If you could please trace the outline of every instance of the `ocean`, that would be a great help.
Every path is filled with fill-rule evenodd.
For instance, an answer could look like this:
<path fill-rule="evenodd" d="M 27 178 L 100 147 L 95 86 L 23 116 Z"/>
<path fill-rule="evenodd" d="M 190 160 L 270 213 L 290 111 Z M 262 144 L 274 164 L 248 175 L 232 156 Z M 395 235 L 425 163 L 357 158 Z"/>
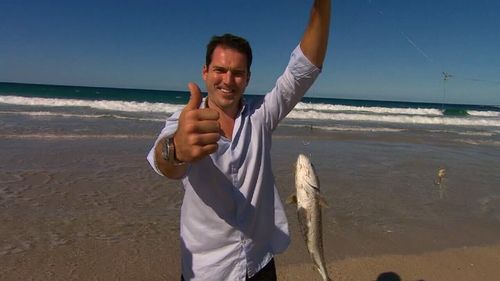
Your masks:
<path fill-rule="evenodd" d="M 305 96 L 280 126 L 299 127 L 305 126 L 326 131 L 396 132 L 414 130 L 432 133 L 445 132 L 451 137 L 467 140 L 472 136 L 483 142 L 499 145 L 500 131 L 500 107 L 496 106 L 445 104 L 341 99 L 309 97 Z M 45 85 L 10 83 L 0 83 L 0 116 L 17 115 L 36 117 L 62 116 L 83 119 L 106 118 L 158 122 L 162 122 L 174 112 L 183 108 L 189 98 L 189 92 L 91 87 Z M 258 99 L 263 97 L 256 95 L 247 95 L 246 99 Z"/>
<path fill-rule="evenodd" d="M 180 274 L 179 218 L 183 195 L 182 183 L 156 175 L 146 160 L 146 156 L 169 115 L 183 108 L 190 95 L 186 92 L 0 83 L 0 275 L 6 280 L 27 280 L 41 278 L 52 280 L 94 279 L 177 280 Z M 293 164 L 300 152 L 309 155 L 317 170 L 322 192 L 330 207 L 323 210 L 323 233 L 325 253 L 328 262 L 339 262 L 357 257 L 403 254 L 421 254 L 450 249 L 462 250 L 468 247 L 498 245 L 500 238 L 500 108 L 492 106 L 349 100 L 305 97 L 276 129 L 271 150 L 273 175 L 282 201 L 294 191 Z M 287 251 L 277 257 L 279 267 L 310 264 L 297 221 L 296 206 L 285 205 L 292 241 Z M 246 99 L 257 99 L 263 96 L 250 96 Z M 477 263 L 477 270 L 484 269 Z"/>

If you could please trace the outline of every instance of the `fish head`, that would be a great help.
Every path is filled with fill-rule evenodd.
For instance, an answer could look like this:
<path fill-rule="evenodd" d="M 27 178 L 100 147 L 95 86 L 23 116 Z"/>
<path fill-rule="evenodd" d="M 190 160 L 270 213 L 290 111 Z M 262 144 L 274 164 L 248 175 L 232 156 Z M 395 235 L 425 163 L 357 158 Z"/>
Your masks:
<path fill-rule="evenodd" d="M 295 175 L 296 185 L 297 189 L 302 188 L 312 188 L 319 191 L 320 186 L 318 178 L 314 167 L 312 163 L 309 158 L 303 154 L 299 154 L 296 164 Z"/>

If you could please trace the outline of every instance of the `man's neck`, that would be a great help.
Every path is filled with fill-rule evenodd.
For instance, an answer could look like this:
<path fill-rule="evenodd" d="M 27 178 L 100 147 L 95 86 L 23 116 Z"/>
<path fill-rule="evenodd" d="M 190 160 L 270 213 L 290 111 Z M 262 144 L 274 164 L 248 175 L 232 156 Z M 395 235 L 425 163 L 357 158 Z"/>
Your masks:
<path fill-rule="evenodd" d="M 221 135 L 230 140 L 232 139 L 232 134 L 234 127 L 235 120 L 242 106 L 242 101 L 240 100 L 237 107 L 231 108 L 221 108 L 211 103 L 207 96 L 206 107 L 211 108 L 219 112 L 219 119 L 218 119 L 221 129 Z"/>
<path fill-rule="evenodd" d="M 240 100 L 237 106 L 233 107 L 223 108 L 218 106 L 214 104 L 210 101 L 209 97 L 207 97 L 205 107 L 213 109 L 217 111 L 221 115 L 221 119 L 224 115 L 224 118 L 229 118 L 234 120 L 238 114 L 242 107 L 242 101 Z"/>

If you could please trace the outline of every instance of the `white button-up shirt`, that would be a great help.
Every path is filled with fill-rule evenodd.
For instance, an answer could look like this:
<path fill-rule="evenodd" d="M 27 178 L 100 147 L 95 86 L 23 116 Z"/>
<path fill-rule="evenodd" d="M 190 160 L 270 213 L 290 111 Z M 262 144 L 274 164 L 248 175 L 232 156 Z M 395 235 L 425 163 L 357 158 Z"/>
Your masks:
<path fill-rule="evenodd" d="M 243 106 L 236 118 L 231 141 L 223 137 L 218 142 L 218 151 L 191 165 L 182 180 L 185 191 L 181 212 L 180 225 L 182 257 L 182 273 L 185 280 L 245 280 L 247 275 L 251 277 L 266 265 L 275 254 L 283 252 L 288 246 L 290 242 L 287 219 L 276 188 L 271 166 L 271 151 L 272 132 L 280 121 L 292 110 L 312 84 L 321 71 L 304 56 L 299 46 L 293 51 L 288 65 L 277 81 L 275 87 L 262 99 L 242 102 Z M 172 135 L 176 132 L 180 111 L 167 118 L 166 124 L 155 144 L 162 138 Z M 148 156 L 148 160 L 153 168 L 161 175 L 155 164 L 153 147 Z"/>

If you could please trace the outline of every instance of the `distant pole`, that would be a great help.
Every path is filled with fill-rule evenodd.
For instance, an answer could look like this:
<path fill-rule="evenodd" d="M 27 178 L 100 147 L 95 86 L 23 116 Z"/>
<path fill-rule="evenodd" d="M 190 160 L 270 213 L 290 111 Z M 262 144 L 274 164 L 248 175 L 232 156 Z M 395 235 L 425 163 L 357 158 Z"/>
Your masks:
<path fill-rule="evenodd" d="M 453 77 L 452 75 L 448 74 L 449 73 L 443 71 L 442 73 L 443 77 L 443 91 L 442 108 L 443 113 L 444 111 L 444 104 L 446 100 L 446 82 L 449 78 Z"/>
<path fill-rule="evenodd" d="M 446 83 L 447 77 L 446 79 L 446 75 L 443 71 L 444 78 L 443 79 L 443 90 L 442 105 L 442 111 L 444 111 L 444 105 L 446 93 Z"/>

